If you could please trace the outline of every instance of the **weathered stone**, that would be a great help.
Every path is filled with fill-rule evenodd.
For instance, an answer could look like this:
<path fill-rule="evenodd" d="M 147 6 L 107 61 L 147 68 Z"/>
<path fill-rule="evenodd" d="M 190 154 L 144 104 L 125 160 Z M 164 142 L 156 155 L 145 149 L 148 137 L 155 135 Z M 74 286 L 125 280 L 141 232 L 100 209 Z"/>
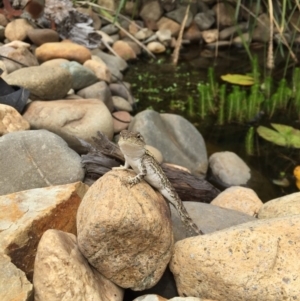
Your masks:
<path fill-rule="evenodd" d="M 213 15 L 206 12 L 200 12 L 195 16 L 194 21 L 197 25 L 200 30 L 202 31 L 210 29 L 211 27 L 215 22 L 215 18 Z"/>
<path fill-rule="evenodd" d="M 142 3 L 144 4 L 140 12 L 140 17 L 145 21 L 151 20 L 152 21 L 156 21 L 162 16 L 163 12 L 161 5 L 159 1 L 150 1 Z"/>
<path fill-rule="evenodd" d="M 28 130 L 30 127 L 29 123 L 21 116 L 17 110 L 10 106 L 2 104 L 0 104 L 0 136 L 1 136 L 8 133 L 17 131 Z"/>
<path fill-rule="evenodd" d="M 10 58 L 27 66 L 38 66 L 38 62 L 34 55 L 29 51 L 27 46 L 23 45 L 16 45 L 15 40 L 14 42 L 15 46 L 11 43 L 10 43 L 1 47 L 0 48 L 0 55 Z M 23 66 L 17 63 L 10 60 L 2 59 L 6 67 L 7 73 L 11 73 L 15 71 L 16 70 L 23 68 Z"/>
<path fill-rule="evenodd" d="M 172 35 L 172 36 L 177 37 L 180 30 L 180 24 L 168 18 L 164 17 L 162 17 L 157 23 L 158 28 L 159 30 L 163 30 L 167 29 L 171 31 Z"/>
<path fill-rule="evenodd" d="M 211 155 L 209 159 L 209 163 L 211 171 L 215 178 L 224 183 L 224 185 L 233 186 L 245 185 L 251 177 L 251 173 L 250 169 L 242 159 L 234 153 L 227 151 L 222 152 L 217 152 Z"/>
<path fill-rule="evenodd" d="M 95 60 L 87 60 L 84 64 L 83 66 L 89 69 L 94 72 L 94 73 L 98 79 L 98 80 L 108 82 L 108 83 L 111 82 L 111 75 L 110 71 L 106 65 L 105 64 L 105 63 Z"/>
<path fill-rule="evenodd" d="M 129 45 L 129 44 L 125 42 L 120 40 L 120 41 L 115 42 L 113 46 L 113 50 L 123 59 L 127 61 L 128 60 L 132 59 L 136 59 L 136 55 L 134 51 Z"/>
<path fill-rule="evenodd" d="M 151 42 L 147 45 L 147 49 L 152 52 L 155 53 L 162 53 L 166 51 L 166 47 L 162 44 L 158 42 Z"/>
<path fill-rule="evenodd" d="M 127 129 L 131 120 L 132 120 L 132 116 L 129 113 L 125 111 L 119 111 L 117 112 L 113 112 L 112 115 L 113 117 L 114 133 L 119 133 L 123 130 Z"/>
<path fill-rule="evenodd" d="M 260 209 L 258 214 L 258 218 L 262 219 L 266 219 L 280 217 L 296 215 L 300 215 L 300 192 L 297 192 L 292 194 L 280 197 L 276 199 L 271 200 L 265 203 Z"/>
<path fill-rule="evenodd" d="M 46 230 L 39 243 L 35 260 L 34 271 L 34 276 L 33 280 L 35 293 L 35 301 L 43 301 L 80 300 L 111 301 L 122 301 L 123 294 L 123 290 L 107 279 L 90 266 L 79 250 L 76 241 L 75 235 L 56 230 Z"/>
<path fill-rule="evenodd" d="M 8 84 L 13 85 L 21 86 L 29 90 L 31 99 L 50 100 L 63 99 L 61 98 L 65 97 L 72 86 L 72 77 L 69 71 L 59 67 L 38 66 L 34 67 L 23 68 L 16 71 L 6 76 L 5 79 Z"/>
<path fill-rule="evenodd" d="M 255 218 L 241 212 L 233 210 L 227 209 L 212 205 L 198 202 L 201 200 L 194 201 L 196 202 L 183 202 L 183 203 L 189 214 L 198 227 L 198 228 L 202 230 L 204 234 L 215 232 L 221 230 L 234 226 L 256 220 Z M 179 215 L 177 211 L 170 205 L 171 210 L 172 222 L 173 226 L 174 238 L 175 242 L 186 238 L 190 236 L 186 228 L 182 223 Z"/>
<path fill-rule="evenodd" d="M 23 116 L 30 124 L 32 129 L 46 129 L 62 137 L 69 145 L 72 148 L 79 152 L 82 152 L 82 146 L 76 137 L 80 138 L 93 144 L 93 140 L 92 137 L 97 137 L 97 131 L 100 131 L 108 137 L 108 139 L 112 139 L 113 135 L 113 124 L 111 115 L 104 103 L 96 99 L 74 99 L 72 100 L 61 100 L 44 102 L 42 101 L 35 101 L 29 104 L 27 109 Z"/>
<path fill-rule="evenodd" d="M 6 134 L 0 138 L 0 195 L 3 195 L 19 191 L 41 187 L 45 187 L 53 185 L 58 185 L 70 183 L 83 180 L 84 175 L 84 171 L 81 165 L 81 157 L 68 147 L 65 141 L 53 133 L 44 130 L 34 131 L 22 131 Z"/>
<path fill-rule="evenodd" d="M 206 174 L 208 164 L 207 159 L 207 155 L 204 141 L 201 135 L 193 125 L 181 116 L 173 114 L 160 114 L 151 110 L 146 110 L 137 114 L 131 123 L 129 129 L 135 131 L 139 131 L 144 136 L 146 143 L 155 147 L 161 151 L 166 162 L 172 163 L 185 166 L 195 174 L 202 175 Z"/>
<path fill-rule="evenodd" d="M 93 71 L 89 69 L 74 61 L 70 62 L 60 64 L 61 67 L 64 68 L 69 71 L 72 76 L 72 89 L 77 90 L 79 90 L 91 85 L 97 82 L 99 80 L 98 79 Z M 53 61 L 52 59 L 51 61 L 47 61 L 49 62 Z"/>
<path fill-rule="evenodd" d="M 300 289 L 300 263 L 298 259 L 300 251 L 299 239 L 300 225 L 300 215 L 296 215 L 252 222 L 207 235 L 184 239 L 176 243 L 170 264 L 170 268 L 174 275 L 180 296 L 192 296 L 227 301 L 235 301 L 246 300 L 251 301 L 262 300 L 266 301 L 283 300 L 297 300 Z"/>
<path fill-rule="evenodd" d="M 33 26 L 25 19 L 23 19 L 19 18 L 21 19 L 16 19 L 8 23 L 5 29 L 5 36 L 8 40 L 12 41 L 17 40 L 24 41 L 27 36 L 28 31 L 32 30 L 33 28 Z"/>
<path fill-rule="evenodd" d="M 213 205 L 246 213 L 252 216 L 256 216 L 259 210 L 263 204 L 261 200 L 259 199 L 257 195 L 252 189 L 238 186 L 233 186 L 220 193 L 211 203 Z"/>
<path fill-rule="evenodd" d="M 40 46 L 43 44 L 53 42 L 57 42 L 59 41 L 59 37 L 58 33 L 54 30 L 46 28 L 40 29 L 41 28 L 37 28 L 28 31 L 27 34 L 29 38 L 35 45 Z"/>
<path fill-rule="evenodd" d="M 83 98 L 88 99 L 98 99 L 100 100 L 106 105 L 110 112 L 114 111 L 114 107 L 110 90 L 107 84 L 103 81 L 94 84 L 78 91 L 77 94 Z"/>
<path fill-rule="evenodd" d="M 33 292 L 33 288 L 32 284 L 28 281 L 24 272 L 19 269 L 12 263 L 8 257 L 3 254 L 0 254 L 0 300 L 5 301 L 27 301 L 32 300 Z"/>
<path fill-rule="evenodd" d="M 0 250 L 9 256 L 14 264 L 26 273 L 27 277 L 32 280 L 33 268 L 37 245 L 43 233 L 48 229 L 56 229 L 76 234 L 76 213 L 81 200 L 88 189 L 88 186 L 80 182 L 70 184 L 59 186 L 54 186 L 23 191 L 16 193 L 0 196 Z"/>
<path fill-rule="evenodd" d="M 173 236 L 168 206 L 163 197 L 144 181 L 130 188 L 124 181 L 134 174 L 132 172 L 119 170 L 107 173 L 92 185 L 82 202 L 78 210 L 77 220 L 78 240 L 79 249 L 93 266 L 103 275 L 121 287 L 136 290 L 142 290 L 154 286 L 160 279 L 169 261 L 173 246 Z"/>
<path fill-rule="evenodd" d="M 38 60 L 42 62 L 53 59 L 59 58 L 63 58 L 72 61 L 76 61 L 82 64 L 87 60 L 91 59 L 91 54 L 89 50 L 83 46 L 70 42 L 59 42 L 55 43 L 46 43 L 37 48 L 35 53 Z"/>

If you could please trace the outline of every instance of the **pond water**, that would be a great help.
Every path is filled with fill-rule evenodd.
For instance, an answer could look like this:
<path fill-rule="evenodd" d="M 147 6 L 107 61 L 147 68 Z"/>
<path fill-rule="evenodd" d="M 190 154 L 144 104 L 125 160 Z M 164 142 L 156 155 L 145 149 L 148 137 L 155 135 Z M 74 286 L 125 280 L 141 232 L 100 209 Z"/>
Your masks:
<path fill-rule="evenodd" d="M 215 58 L 215 50 L 201 49 L 197 46 L 188 48 L 182 53 L 178 66 L 174 67 L 171 63 L 170 55 L 159 56 L 154 60 L 150 61 L 141 59 L 130 66 L 124 80 L 132 83 L 132 94 L 137 100 L 135 114 L 145 109 L 152 109 L 161 112 L 178 114 L 186 118 L 200 131 L 206 142 L 208 155 L 218 151 L 232 151 L 239 155 L 252 169 L 257 182 L 255 190 L 262 200 L 266 201 L 279 196 L 298 191 L 295 184 L 292 174 L 294 167 L 300 163 L 300 150 L 280 147 L 264 140 L 255 135 L 254 143 L 255 155 L 249 156 L 246 151 L 245 140 L 248 129 L 254 124 L 246 123 L 242 124 L 234 123 L 218 126 L 214 116 L 209 116 L 204 120 L 200 118 L 197 106 L 199 95 L 197 88 L 198 82 L 208 82 L 208 68 L 213 66 L 216 80 L 221 82 L 220 76 L 229 73 L 247 74 L 251 72 L 251 66 L 248 55 L 244 50 L 238 49 L 219 51 Z M 289 125 L 299 129 L 300 125 L 297 115 L 292 112 L 280 112 L 270 120 L 263 116 L 259 121 L 255 122 L 254 126 L 263 125 L 269 126 L 271 122 Z M 286 56 L 277 54 L 276 59 L 276 69 L 272 74 L 273 80 L 278 81 L 285 75 L 283 70 L 287 70 L 286 79 L 290 80 L 292 68 L 286 68 Z M 257 56 L 261 74 L 266 74 L 265 65 L 265 48 L 252 49 L 252 54 Z M 284 172 L 292 185 L 284 188 L 272 184 L 272 179 L 278 179 Z M 261 175 L 267 181 L 268 185 L 261 181 Z"/>

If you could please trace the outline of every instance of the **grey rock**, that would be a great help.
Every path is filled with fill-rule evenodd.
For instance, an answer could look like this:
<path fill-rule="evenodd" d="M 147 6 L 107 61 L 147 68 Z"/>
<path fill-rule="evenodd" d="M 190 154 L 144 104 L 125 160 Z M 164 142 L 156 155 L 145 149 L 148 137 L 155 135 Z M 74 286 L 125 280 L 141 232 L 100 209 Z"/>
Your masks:
<path fill-rule="evenodd" d="M 234 210 L 222 208 L 218 206 L 197 202 L 183 202 L 183 203 L 189 214 L 200 230 L 205 234 L 215 232 L 233 226 L 252 221 L 257 220 L 257 219 L 247 214 Z M 175 242 L 184 239 L 190 235 L 182 223 L 179 216 L 177 211 L 171 206 L 171 214 L 173 227 L 174 237 Z"/>
<path fill-rule="evenodd" d="M 78 91 L 77 94 L 78 95 L 83 98 L 88 99 L 98 99 L 100 100 L 106 105 L 110 112 L 112 112 L 114 108 L 114 107 L 110 90 L 107 84 L 103 81 L 94 84 Z"/>
<path fill-rule="evenodd" d="M 61 99 L 65 97 L 72 86 L 72 77 L 70 72 L 60 67 L 35 66 L 33 67 L 23 68 L 16 71 L 6 76 L 5 79 L 8 84 L 21 86 L 29 90 L 31 99 L 48 100 L 52 100 Z"/>
<path fill-rule="evenodd" d="M 183 6 L 180 7 L 174 10 L 169 12 L 165 15 L 166 17 L 171 19 L 180 24 L 183 22 L 184 16 L 185 16 L 187 7 Z M 188 28 L 193 20 L 193 15 L 191 11 L 189 10 L 187 21 L 186 20 L 185 28 Z"/>
<path fill-rule="evenodd" d="M 36 29 L 29 30 L 27 33 L 28 37 L 35 45 L 39 46 L 45 43 L 52 42 L 59 42 L 59 35 L 56 31 L 51 29 L 45 28 L 39 29 L 41 28 L 34 28 Z"/>
<path fill-rule="evenodd" d="M 3 195 L 19 191 L 37 188 L 70 183 L 83 180 L 84 175 L 84 171 L 81 165 L 81 157 L 69 148 L 64 140 L 55 134 L 45 130 L 33 131 L 28 131 L 16 132 L 4 135 L 0 139 L 0 195 Z"/>
<path fill-rule="evenodd" d="M 147 1 L 149 2 L 144 2 L 140 12 L 140 16 L 144 21 L 145 22 L 151 20 L 151 21 L 155 21 L 159 20 L 163 13 L 163 10 L 159 1 Z"/>
<path fill-rule="evenodd" d="M 117 27 L 113 24 L 109 24 L 101 28 L 101 31 L 105 32 L 106 34 L 111 35 L 115 34 L 119 32 L 119 28 Z"/>
<path fill-rule="evenodd" d="M 215 17 L 210 14 L 209 14 L 206 12 L 200 12 L 195 16 L 194 20 L 200 30 L 206 30 L 210 28 L 215 22 Z"/>
<path fill-rule="evenodd" d="M 214 177 L 222 183 L 228 186 L 233 186 L 246 185 L 251 177 L 251 173 L 250 169 L 246 164 L 239 156 L 232 152 L 225 151 L 223 152 L 217 152 L 211 155 L 209 159 L 209 163 L 211 171 Z"/>
<path fill-rule="evenodd" d="M 98 80 L 95 74 L 89 69 L 78 63 L 79 62 L 71 61 L 73 62 L 64 63 L 60 65 L 63 69 L 64 68 L 70 72 L 72 76 L 72 88 L 75 90 L 79 90 L 91 85 L 97 82 Z"/>
<path fill-rule="evenodd" d="M 6 255 L 0 254 L 0 300 L 5 301 L 14 301 L 12 300 L 21 301 L 31 300 L 33 293 L 33 287 L 31 283 L 27 279 L 25 273 L 16 267 L 10 260 Z"/>
<path fill-rule="evenodd" d="M 160 150 L 166 162 L 172 163 L 183 166 L 189 169 L 192 173 L 200 176 L 206 173 L 208 164 L 205 143 L 202 136 L 192 124 L 181 116 L 172 114 L 160 114 L 151 110 L 146 110 L 137 114 L 130 125 L 129 130 L 139 131 L 144 136 L 146 143 Z"/>
<path fill-rule="evenodd" d="M 127 100 L 131 104 L 135 103 L 131 93 L 130 88 L 130 84 L 125 82 L 121 82 L 123 83 L 111 83 L 109 86 L 111 93 L 114 96 L 119 96 Z"/>
<path fill-rule="evenodd" d="M 234 35 L 238 34 L 240 30 L 240 32 L 245 32 L 248 28 L 248 23 L 244 22 L 245 23 L 240 23 L 240 24 L 229 27 L 226 28 L 221 31 L 220 31 L 219 35 L 219 39 L 221 40 L 225 40 L 230 38 Z"/>

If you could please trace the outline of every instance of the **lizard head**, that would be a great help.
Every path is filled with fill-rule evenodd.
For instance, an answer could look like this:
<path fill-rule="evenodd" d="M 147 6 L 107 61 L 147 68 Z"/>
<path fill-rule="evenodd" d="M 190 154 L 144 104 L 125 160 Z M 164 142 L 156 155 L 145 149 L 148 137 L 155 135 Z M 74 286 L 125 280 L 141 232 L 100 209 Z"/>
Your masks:
<path fill-rule="evenodd" d="M 139 156 L 145 152 L 145 142 L 143 137 L 139 132 L 135 132 L 126 130 L 122 130 L 120 133 L 120 138 L 118 142 L 118 144 L 125 155 L 133 156 L 135 155 Z"/>

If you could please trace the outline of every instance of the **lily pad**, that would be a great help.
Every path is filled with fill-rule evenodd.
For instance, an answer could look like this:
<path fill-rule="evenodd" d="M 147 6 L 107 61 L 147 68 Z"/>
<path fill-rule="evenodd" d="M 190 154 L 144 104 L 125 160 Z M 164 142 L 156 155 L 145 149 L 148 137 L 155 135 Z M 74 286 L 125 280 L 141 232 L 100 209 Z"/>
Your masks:
<path fill-rule="evenodd" d="M 263 138 L 266 140 L 278 145 L 287 147 L 300 148 L 300 130 L 298 130 L 292 127 L 286 125 L 276 124 L 271 124 L 274 129 L 275 127 L 275 130 L 273 130 L 263 126 L 259 126 L 257 129 L 257 133 Z"/>
<path fill-rule="evenodd" d="M 250 76 L 246 75 L 236 74 L 227 74 L 221 76 L 221 79 L 232 84 L 236 84 L 244 86 L 250 86 L 254 84 L 254 78 Z"/>

